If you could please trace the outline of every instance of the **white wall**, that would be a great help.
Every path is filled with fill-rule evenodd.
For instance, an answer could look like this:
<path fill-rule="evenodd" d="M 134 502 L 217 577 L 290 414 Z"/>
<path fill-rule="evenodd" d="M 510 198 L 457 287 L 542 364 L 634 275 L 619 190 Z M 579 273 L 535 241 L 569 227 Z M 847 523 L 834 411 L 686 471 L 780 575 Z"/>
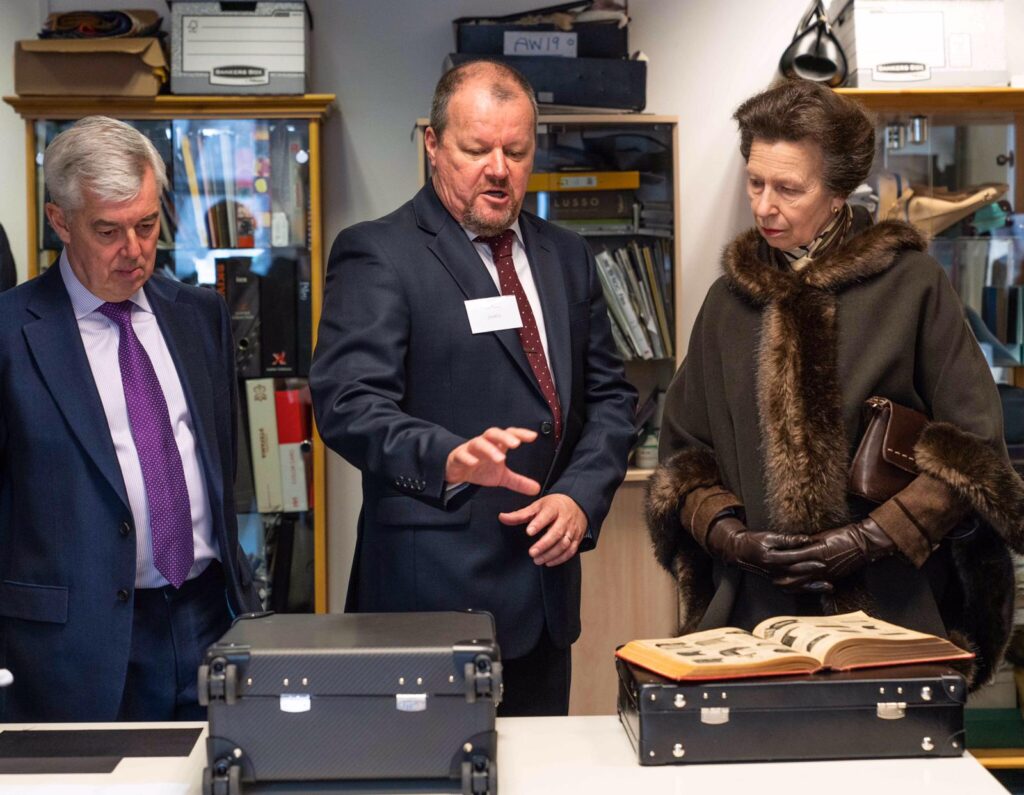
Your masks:
<path fill-rule="evenodd" d="M 26 278 L 28 245 L 26 195 L 25 123 L 8 104 L 4 103 L 0 105 L 0 141 L 4 155 L 0 159 L 0 221 L 8 237 L 17 266 L 19 282 Z M 0 55 L 0 96 L 14 95 L 13 62 L 14 42 L 21 39 L 35 38 L 45 18 L 38 3 L 21 0 L 0 0 Z"/>
<path fill-rule="evenodd" d="M 777 62 L 808 0 L 631 0 L 630 48 L 643 50 L 650 56 L 647 111 L 680 116 L 681 156 L 679 167 L 682 215 L 682 320 L 688 328 L 717 272 L 721 247 L 750 221 L 742 190 L 742 169 L 732 112 L 743 99 L 766 86 L 774 78 Z M 390 212 L 417 190 L 417 151 L 410 135 L 416 119 L 428 113 L 430 95 L 445 56 L 453 47 L 452 19 L 461 15 L 501 13 L 544 5 L 540 2 L 500 0 L 309 0 L 315 20 L 311 91 L 337 94 L 337 110 L 324 127 L 324 227 L 327 247 L 343 227 Z M 331 608 L 341 609 L 360 499 L 358 474 L 334 455 L 329 465 Z M 0 159 L 0 175 L 8 189 L 0 192 L 0 218 L 11 233 L 20 267 L 24 269 L 23 139 L 20 121 L 9 108 L 0 112 L 0 134 L 10 156 Z M 94 7 L 149 7 L 168 14 L 163 0 L 0 0 L 0 52 L 18 38 L 32 37 L 46 12 Z M 1007 41 L 1014 42 L 1024 30 L 1024 3 L 1007 0 Z M 1011 73 L 1024 74 L 1024 48 L 1007 47 Z M 13 93 L 10 59 L 0 59 L 0 91 Z"/>

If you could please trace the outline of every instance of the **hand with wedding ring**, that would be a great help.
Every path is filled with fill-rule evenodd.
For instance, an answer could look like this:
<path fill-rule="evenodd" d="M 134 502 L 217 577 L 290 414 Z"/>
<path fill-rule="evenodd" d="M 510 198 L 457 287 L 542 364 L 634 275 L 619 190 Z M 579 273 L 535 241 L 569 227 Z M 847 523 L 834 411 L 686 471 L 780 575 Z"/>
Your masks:
<path fill-rule="evenodd" d="M 516 511 L 499 514 L 498 518 L 503 524 L 512 526 L 526 524 L 526 534 L 531 537 L 543 533 L 528 551 L 536 565 L 556 566 L 566 562 L 576 554 L 587 529 L 587 518 L 581 508 L 568 495 L 555 493 L 546 495 L 527 506 Z"/>

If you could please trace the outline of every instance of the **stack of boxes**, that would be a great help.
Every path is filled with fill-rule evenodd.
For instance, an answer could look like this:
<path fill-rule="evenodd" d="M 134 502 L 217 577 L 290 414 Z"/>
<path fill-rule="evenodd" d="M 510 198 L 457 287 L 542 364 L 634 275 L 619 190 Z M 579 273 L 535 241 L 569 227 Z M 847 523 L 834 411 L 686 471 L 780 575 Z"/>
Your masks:
<path fill-rule="evenodd" d="M 540 104 L 584 108 L 641 111 L 646 103 L 646 61 L 629 59 L 627 16 L 623 14 L 604 20 L 572 20 L 568 14 L 539 15 L 532 13 L 497 17 L 465 17 L 454 20 L 456 52 L 448 56 L 446 67 L 482 57 L 502 61 L 518 69 L 532 84 Z"/>

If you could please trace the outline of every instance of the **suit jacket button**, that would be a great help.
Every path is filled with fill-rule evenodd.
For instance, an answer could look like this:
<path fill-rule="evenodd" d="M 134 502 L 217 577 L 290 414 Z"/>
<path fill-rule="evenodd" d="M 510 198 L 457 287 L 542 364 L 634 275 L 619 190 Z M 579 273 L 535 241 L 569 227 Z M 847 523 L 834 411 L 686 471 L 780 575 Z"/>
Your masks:
<path fill-rule="evenodd" d="M 129 598 L 129 591 L 126 589 L 119 589 L 117 592 L 117 599 L 122 602 L 127 602 Z"/>
<path fill-rule="evenodd" d="M 126 537 L 130 535 L 132 531 L 132 528 L 129 522 L 125 521 L 120 524 L 119 531 L 121 536 Z"/>
<path fill-rule="evenodd" d="M 545 436 L 551 436 L 553 429 L 553 423 L 550 421 L 545 421 L 541 423 L 540 430 L 541 434 Z"/>

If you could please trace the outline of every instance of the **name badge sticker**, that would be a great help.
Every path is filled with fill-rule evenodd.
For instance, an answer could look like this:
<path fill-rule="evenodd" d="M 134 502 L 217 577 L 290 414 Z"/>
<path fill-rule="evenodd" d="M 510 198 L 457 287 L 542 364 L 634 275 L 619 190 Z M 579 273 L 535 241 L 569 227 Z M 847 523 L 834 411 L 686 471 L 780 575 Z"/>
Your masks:
<path fill-rule="evenodd" d="M 523 325 L 515 295 L 502 296 L 468 300 L 464 301 L 472 333 L 477 334 L 509 329 L 520 329 Z"/>

